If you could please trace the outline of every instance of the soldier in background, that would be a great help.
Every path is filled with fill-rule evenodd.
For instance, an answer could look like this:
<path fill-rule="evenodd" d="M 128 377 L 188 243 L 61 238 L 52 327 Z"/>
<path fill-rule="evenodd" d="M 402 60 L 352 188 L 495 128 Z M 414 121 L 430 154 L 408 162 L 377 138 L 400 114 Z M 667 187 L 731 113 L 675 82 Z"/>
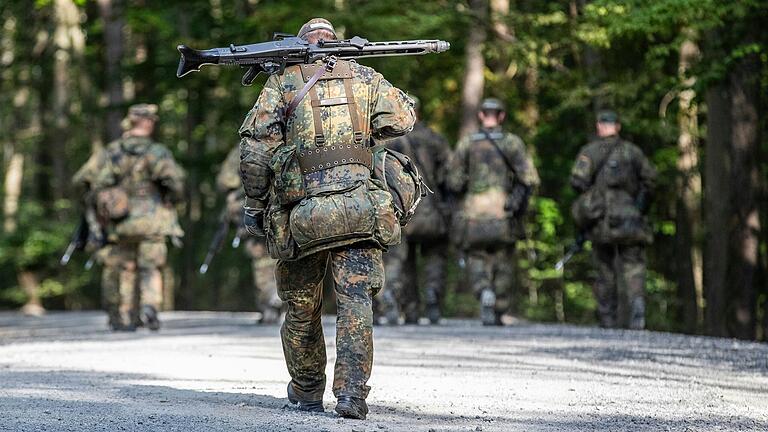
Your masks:
<path fill-rule="evenodd" d="M 538 174 L 522 140 L 518 136 L 503 131 L 502 126 L 506 113 L 502 101 L 491 98 L 482 102 L 478 115 L 481 126 L 479 131 L 460 140 L 455 151 L 448 180 L 449 188 L 462 199 L 454 225 L 454 240 L 466 255 L 467 271 L 472 290 L 479 297 L 481 304 L 481 320 L 484 325 L 502 325 L 501 316 L 511 310 L 511 289 L 514 284 L 513 266 L 510 262 L 513 256 L 515 241 L 521 237 L 523 232 L 522 219 L 527 209 L 530 196 L 539 182 Z"/>
<path fill-rule="evenodd" d="M 275 268 L 275 260 L 270 257 L 263 240 L 247 235 L 242 223 L 244 195 L 239 170 L 240 160 L 239 147 L 235 147 L 228 155 L 221 168 L 216 180 L 217 187 L 220 192 L 226 194 L 226 202 L 230 223 L 238 228 L 237 235 L 245 239 L 245 250 L 252 262 L 253 280 L 256 292 L 257 309 L 262 315 L 259 323 L 268 324 L 279 322 L 282 304 L 278 296 L 274 272 Z"/>
<path fill-rule="evenodd" d="M 176 241 L 183 236 L 174 205 L 183 198 L 185 174 L 166 147 L 153 141 L 152 137 L 158 117 L 156 105 L 140 104 L 131 106 L 123 125 L 125 132 L 122 137 L 96 152 L 74 176 L 73 182 L 85 189 L 86 212 L 90 233 L 90 248 L 98 249 L 97 258 L 104 266 L 102 276 L 102 303 L 108 315 L 110 329 L 117 331 L 132 331 L 141 326 L 154 330 L 159 330 L 158 311 L 162 309 L 163 291 L 162 270 L 166 264 L 167 250 L 165 240 L 168 236 Z"/>
<path fill-rule="evenodd" d="M 645 216 L 648 209 L 656 175 L 655 169 L 639 147 L 619 137 L 621 126 L 617 113 L 610 111 L 602 111 L 598 114 L 596 123 L 597 139 L 583 147 L 578 155 L 571 174 L 571 185 L 580 195 L 572 207 L 574 219 L 583 236 L 592 241 L 593 257 L 598 274 L 594 289 L 598 305 L 598 313 L 601 326 L 611 328 L 619 326 L 640 329 L 645 328 L 645 309 L 644 290 L 646 270 L 645 246 L 652 242 L 652 233 Z"/>
<path fill-rule="evenodd" d="M 425 301 L 426 305 L 426 314 L 432 324 L 436 324 L 440 318 L 440 302 L 445 282 L 445 265 L 449 244 L 448 240 L 449 212 L 447 201 L 446 172 L 450 156 L 450 147 L 446 140 L 427 126 L 424 122 L 417 120 L 412 132 L 387 144 L 390 148 L 407 155 L 415 162 L 428 185 L 435 192 L 423 198 L 418 210 L 403 232 L 403 240 L 401 244 L 390 248 L 384 256 L 387 287 L 377 298 L 378 323 L 397 324 L 402 310 L 406 324 L 417 323 L 419 316 L 419 297 L 417 263 L 417 253 L 423 260 Z M 419 113 L 419 102 L 414 98 L 417 117 Z"/>

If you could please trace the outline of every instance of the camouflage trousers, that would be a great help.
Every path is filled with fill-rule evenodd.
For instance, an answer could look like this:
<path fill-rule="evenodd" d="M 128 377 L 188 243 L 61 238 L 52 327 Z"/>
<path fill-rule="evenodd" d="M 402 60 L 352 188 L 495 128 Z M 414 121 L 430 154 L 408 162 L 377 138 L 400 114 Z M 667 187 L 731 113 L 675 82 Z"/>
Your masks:
<path fill-rule="evenodd" d="M 387 288 L 376 299 L 376 315 L 391 317 L 399 316 L 400 312 L 404 314 L 406 323 L 417 323 L 420 313 L 419 278 L 417 257 L 421 257 L 424 280 L 424 298 L 426 306 L 439 308 L 445 281 L 446 245 L 442 243 L 419 243 L 403 241 L 400 245 L 392 247 L 384 254 L 384 259 Z"/>
<path fill-rule="evenodd" d="M 467 252 L 466 263 L 470 286 L 474 294 L 479 298 L 487 290 L 495 294 L 494 311 L 498 317 L 507 312 L 511 312 L 512 306 L 514 282 L 514 244 L 493 249 L 482 250 L 471 250 Z"/>
<path fill-rule="evenodd" d="M 367 383 L 371 373 L 373 358 L 372 326 L 373 322 L 372 298 L 384 285 L 384 275 L 382 251 L 374 247 L 352 246 L 320 252 L 295 261 L 278 261 L 276 270 L 278 293 L 287 306 L 287 313 L 281 329 L 282 344 L 288 370 L 292 379 L 291 385 L 298 397 L 307 400 L 321 400 L 324 392 L 325 384 L 326 351 L 321 321 L 322 297 L 322 284 L 327 264 L 330 263 L 337 301 L 336 338 L 336 360 L 334 373 L 333 390 L 335 396 L 367 397 L 370 388 Z"/>
<path fill-rule="evenodd" d="M 594 292 L 598 305 L 598 314 L 601 326 L 610 328 L 617 327 L 640 329 L 645 328 L 645 307 L 644 290 L 646 274 L 646 263 L 644 247 L 633 245 L 593 244 L 593 258 L 597 273 L 597 277 L 594 287 Z"/>
<path fill-rule="evenodd" d="M 140 305 L 150 305 L 161 311 L 163 299 L 163 279 L 162 268 L 166 265 L 167 249 L 164 239 L 155 239 L 137 242 L 120 242 L 107 245 L 98 252 L 98 259 L 103 264 L 102 281 L 102 304 L 108 315 L 111 325 L 140 325 L 139 317 Z"/>
<path fill-rule="evenodd" d="M 245 246 L 246 252 L 251 260 L 252 266 L 252 270 L 256 292 L 256 302 L 257 310 L 263 314 L 263 322 L 269 323 L 278 321 L 282 303 L 277 292 L 277 285 L 275 277 L 275 269 L 276 261 L 270 257 L 264 242 L 251 237 L 246 240 Z"/>

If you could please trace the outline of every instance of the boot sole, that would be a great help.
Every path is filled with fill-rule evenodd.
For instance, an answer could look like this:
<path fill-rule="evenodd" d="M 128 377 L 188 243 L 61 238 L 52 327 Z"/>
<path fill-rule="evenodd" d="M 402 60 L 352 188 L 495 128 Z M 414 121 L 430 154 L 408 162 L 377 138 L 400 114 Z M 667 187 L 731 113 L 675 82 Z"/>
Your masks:
<path fill-rule="evenodd" d="M 359 410 L 352 406 L 342 405 L 344 406 L 338 406 L 334 409 L 341 417 L 346 418 L 362 420 L 365 420 L 367 413 L 363 413 Z"/>

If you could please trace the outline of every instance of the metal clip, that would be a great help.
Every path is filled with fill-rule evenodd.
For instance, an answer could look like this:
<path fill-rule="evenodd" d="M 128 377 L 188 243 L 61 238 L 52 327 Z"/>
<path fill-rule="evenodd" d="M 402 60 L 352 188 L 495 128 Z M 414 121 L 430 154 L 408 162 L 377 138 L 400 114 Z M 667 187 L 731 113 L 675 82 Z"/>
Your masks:
<path fill-rule="evenodd" d="M 328 72 L 332 72 L 335 67 L 337 62 L 337 58 L 334 56 L 330 56 L 325 59 L 326 64 L 324 69 Z"/>

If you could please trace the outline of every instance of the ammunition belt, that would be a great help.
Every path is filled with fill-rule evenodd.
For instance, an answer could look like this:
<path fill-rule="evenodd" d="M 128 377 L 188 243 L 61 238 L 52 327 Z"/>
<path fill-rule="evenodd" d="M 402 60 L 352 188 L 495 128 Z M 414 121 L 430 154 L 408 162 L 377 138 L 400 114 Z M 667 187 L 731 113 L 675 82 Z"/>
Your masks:
<path fill-rule="evenodd" d="M 361 164 L 372 170 L 372 154 L 369 148 L 359 144 L 347 144 L 343 145 L 324 146 L 313 149 L 303 151 L 298 154 L 298 159 L 301 170 L 304 175 L 346 164 Z"/>

